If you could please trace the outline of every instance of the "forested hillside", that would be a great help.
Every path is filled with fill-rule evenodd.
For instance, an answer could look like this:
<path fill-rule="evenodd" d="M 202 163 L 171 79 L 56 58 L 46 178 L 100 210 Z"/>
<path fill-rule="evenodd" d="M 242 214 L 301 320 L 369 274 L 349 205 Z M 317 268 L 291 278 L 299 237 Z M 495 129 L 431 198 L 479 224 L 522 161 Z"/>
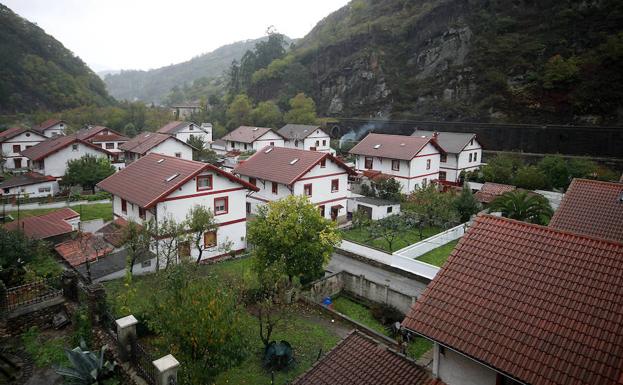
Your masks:
<path fill-rule="evenodd" d="M 94 73 L 77 57 L 59 42 L 36 25 L 20 17 L 0 3 L 0 113 L 31 112 L 39 109 L 54 111 L 86 105 L 109 105 L 114 101 L 107 93 L 103 81 Z"/>

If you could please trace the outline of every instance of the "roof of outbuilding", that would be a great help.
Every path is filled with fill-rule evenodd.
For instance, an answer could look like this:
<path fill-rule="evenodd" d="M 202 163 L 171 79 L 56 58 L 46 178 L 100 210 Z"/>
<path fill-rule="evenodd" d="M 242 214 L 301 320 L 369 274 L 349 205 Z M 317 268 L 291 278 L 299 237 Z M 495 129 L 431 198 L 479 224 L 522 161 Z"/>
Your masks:
<path fill-rule="evenodd" d="M 168 134 L 172 134 L 174 133 L 181 128 L 182 128 L 191 124 L 193 124 L 192 122 L 180 121 L 173 121 L 166 124 L 156 131 L 159 133 Z"/>
<path fill-rule="evenodd" d="M 435 141 L 430 138 L 425 138 L 410 136 L 394 135 L 370 133 L 349 151 L 350 153 L 358 155 L 372 156 L 395 159 L 411 160 L 429 143 L 436 147 L 440 152 L 444 153 L 444 151 Z"/>
<path fill-rule="evenodd" d="M 57 245 L 54 248 L 63 259 L 73 267 L 76 267 L 86 263 L 87 257 L 90 263 L 91 262 L 103 257 L 112 252 L 114 248 L 106 243 L 102 237 L 94 235 L 91 233 L 82 233 L 75 239 L 71 239 Z"/>
<path fill-rule="evenodd" d="M 311 134 L 317 130 L 324 132 L 320 126 L 314 125 L 291 124 L 287 124 L 277 131 L 278 133 L 286 139 L 291 140 L 300 140 L 304 139 Z"/>
<path fill-rule="evenodd" d="M 458 154 L 468 145 L 471 140 L 476 138 L 476 134 L 472 133 L 444 132 L 437 132 L 437 142 L 447 153 Z M 411 136 L 418 137 L 424 136 L 428 138 L 432 138 L 435 132 L 434 131 L 418 130 L 416 129 Z"/>
<path fill-rule="evenodd" d="M 479 202 L 484 203 L 489 203 L 502 194 L 516 190 L 515 186 L 503 184 L 489 182 L 485 182 L 480 190 L 475 193 L 474 196 Z"/>
<path fill-rule="evenodd" d="M 174 137 L 166 134 L 150 132 L 144 132 L 139 134 L 133 138 L 119 146 L 118 148 L 122 150 L 140 154 L 142 155 L 154 147 L 169 139 L 177 141 L 186 145 L 190 147 L 189 145 Z"/>
<path fill-rule="evenodd" d="M 78 217 L 80 214 L 69 208 L 63 208 L 52 212 L 35 216 L 28 217 L 5 224 L 4 227 L 8 230 L 14 230 L 21 229 L 28 237 L 36 239 L 44 239 L 64 234 L 71 233 L 73 230 L 71 225 L 65 221 Z"/>
<path fill-rule="evenodd" d="M 222 137 L 223 140 L 237 142 L 248 143 L 252 143 L 268 132 L 270 131 L 280 136 L 282 136 L 270 128 L 260 127 L 241 126 Z"/>
<path fill-rule="evenodd" d="M 29 185 L 47 182 L 56 181 L 56 178 L 51 176 L 46 176 L 42 174 L 35 172 L 29 172 L 22 174 L 13 176 L 6 180 L 0 183 L 0 188 L 9 188 Z"/>
<path fill-rule="evenodd" d="M 145 208 L 149 208 L 197 175 L 204 171 L 211 171 L 222 176 L 251 190 L 258 191 L 258 188 L 239 178 L 210 164 L 158 154 L 151 153 L 133 162 L 127 167 L 112 175 L 97 184 L 98 187 L 114 195 Z"/>
<path fill-rule="evenodd" d="M 39 124 L 32 127 L 32 129 L 38 132 L 42 133 L 47 129 L 57 124 L 61 123 L 65 123 L 65 121 L 57 119 L 49 119 Z"/>
<path fill-rule="evenodd" d="M 53 153 L 54 153 L 74 143 L 80 143 L 111 156 L 113 154 L 103 149 L 99 146 L 92 144 L 87 141 L 76 138 L 73 134 L 69 136 L 60 136 L 51 138 L 35 145 L 22 151 L 20 154 L 34 161 L 42 159 Z"/>
<path fill-rule="evenodd" d="M 609 385 L 620 384 L 623 365 L 623 259 L 623 244 L 546 227 L 488 215 L 480 215 L 452 252 L 445 264 L 414 305 L 403 323 L 405 327 L 527 384 L 540 385 L 596 384 Z"/>
<path fill-rule="evenodd" d="M 300 178 L 323 159 L 329 159 L 353 175 L 357 174 L 353 170 L 331 154 L 320 152 L 278 147 L 268 146 L 257 152 L 245 161 L 240 163 L 233 171 L 233 173 L 284 184 L 290 185 Z"/>
<path fill-rule="evenodd" d="M 554 214 L 549 224 L 550 227 L 562 230 L 566 230 L 613 240 L 623 243 L 623 183 L 598 181 L 582 179 L 574 179 L 564 196 L 559 207 Z"/>
<path fill-rule="evenodd" d="M 357 331 L 353 331 L 307 371 L 293 381 L 291 385 L 428 385 L 443 385 L 441 381 L 433 379 L 427 371 L 420 367 L 412 360 L 394 351 Z"/>

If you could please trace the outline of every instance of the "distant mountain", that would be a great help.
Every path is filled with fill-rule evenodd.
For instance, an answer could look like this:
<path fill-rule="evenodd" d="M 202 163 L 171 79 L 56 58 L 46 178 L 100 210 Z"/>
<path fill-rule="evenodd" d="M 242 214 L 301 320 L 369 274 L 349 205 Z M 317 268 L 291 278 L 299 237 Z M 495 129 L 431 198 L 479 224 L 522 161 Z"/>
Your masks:
<path fill-rule="evenodd" d="M 257 42 L 266 40 L 267 36 L 257 39 L 242 41 L 223 46 L 211 52 L 195 57 L 188 61 L 181 63 L 146 71 L 132 70 L 122 71 L 117 74 L 110 74 L 103 77 L 108 90 L 117 100 L 141 100 L 148 103 L 153 102 L 157 104 L 163 102 L 173 87 L 181 87 L 201 78 L 215 78 L 221 76 L 230 66 L 233 60 L 240 60 L 247 50 L 252 50 Z M 287 43 L 291 42 L 290 38 L 286 38 Z"/>
<path fill-rule="evenodd" d="M 84 62 L 41 28 L 16 14 L 0 3 L 0 113 L 30 112 L 40 109 L 54 111 L 85 105 L 107 105 L 114 102 L 107 92 L 101 79 L 87 67 Z"/>

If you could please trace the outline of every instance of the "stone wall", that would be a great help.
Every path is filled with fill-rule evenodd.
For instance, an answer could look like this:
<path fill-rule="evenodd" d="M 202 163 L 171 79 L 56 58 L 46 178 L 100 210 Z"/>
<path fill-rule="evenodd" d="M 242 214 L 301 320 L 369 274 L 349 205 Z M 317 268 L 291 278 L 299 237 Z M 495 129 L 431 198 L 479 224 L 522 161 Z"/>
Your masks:
<path fill-rule="evenodd" d="M 65 299 L 62 297 L 57 297 L 46 301 L 26 306 L 21 307 L 9 313 L 6 321 L 7 331 L 10 335 L 18 335 L 26 331 L 33 326 L 43 329 L 51 328 L 53 320 L 55 314 L 65 310 Z"/>

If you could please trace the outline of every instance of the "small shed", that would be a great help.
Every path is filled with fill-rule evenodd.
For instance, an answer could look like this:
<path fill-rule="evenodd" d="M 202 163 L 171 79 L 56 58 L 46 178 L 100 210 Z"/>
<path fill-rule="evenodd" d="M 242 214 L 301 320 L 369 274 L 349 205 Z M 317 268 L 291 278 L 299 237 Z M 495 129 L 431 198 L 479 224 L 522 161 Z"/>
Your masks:
<path fill-rule="evenodd" d="M 400 204 L 401 203 L 377 198 L 367 197 L 359 197 L 351 198 L 350 204 L 348 205 L 351 213 L 353 213 L 360 210 L 366 213 L 367 217 L 372 220 L 378 220 L 396 214 L 400 214 Z"/>

